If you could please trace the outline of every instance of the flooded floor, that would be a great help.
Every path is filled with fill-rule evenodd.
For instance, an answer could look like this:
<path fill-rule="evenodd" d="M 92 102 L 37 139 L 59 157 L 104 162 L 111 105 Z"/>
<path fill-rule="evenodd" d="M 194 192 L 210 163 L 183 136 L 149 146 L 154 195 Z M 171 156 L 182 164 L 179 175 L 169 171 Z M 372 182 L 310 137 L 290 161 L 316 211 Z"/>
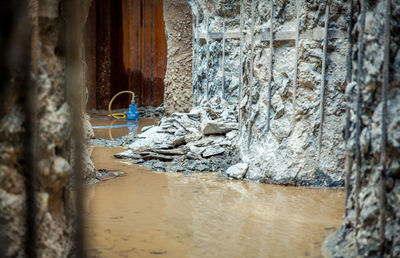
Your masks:
<path fill-rule="evenodd" d="M 90 257 L 319 257 L 321 244 L 325 237 L 339 227 L 344 210 L 344 191 L 327 189 L 310 189 L 276 186 L 244 181 L 228 180 L 217 174 L 197 174 L 185 176 L 180 173 L 153 173 L 137 165 L 126 165 L 123 160 L 114 159 L 112 155 L 123 150 L 119 148 L 95 147 L 92 156 L 97 169 L 101 168 L 126 172 L 127 176 L 107 181 L 87 187 L 86 213 L 87 237 Z"/>
<path fill-rule="evenodd" d="M 95 139 L 112 139 L 127 135 L 131 132 L 132 133 L 140 132 L 143 127 L 156 124 L 159 122 L 160 118 L 156 117 L 157 118 L 142 118 L 138 121 L 128 121 L 124 119 L 120 120 L 114 119 L 110 117 L 106 116 L 92 115 L 90 121 L 91 125 L 93 126 L 94 134 Z"/>

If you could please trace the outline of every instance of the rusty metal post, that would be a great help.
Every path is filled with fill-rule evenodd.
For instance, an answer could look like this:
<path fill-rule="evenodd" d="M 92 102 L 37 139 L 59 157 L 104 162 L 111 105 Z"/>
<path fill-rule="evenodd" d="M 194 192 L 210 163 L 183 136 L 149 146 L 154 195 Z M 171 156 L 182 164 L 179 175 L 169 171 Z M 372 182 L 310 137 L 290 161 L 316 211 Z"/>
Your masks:
<path fill-rule="evenodd" d="M 240 61 L 239 68 L 240 69 L 239 73 L 238 102 L 238 115 L 239 131 L 239 135 L 241 135 L 242 129 L 242 124 L 241 107 L 242 95 L 243 75 L 243 50 L 244 38 L 243 25 L 244 27 L 243 20 L 243 0 L 240 0 L 240 50 L 239 57 Z"/>
<path fill-rule="evenodd" d="M 357 119 L 356 124 L 356 133 L 355 137 L 356 153 L 356 158 L 355 191 L 355 218 L 356 222 L 355 229 L 355 241 L 358 250 L 359 246 L 356 237 L 358 235 L 360 220 L 360 206 L 359 195 L 361 188 L 361 170 L 362 162 L 361 158 L 360 139 L 362 123 L 361 119 L 362 107 L 362 81 L 364 78 L 363 70 L 364 48 L 365 17 L 366 15 L 366 5 L 365 0 L 361 0 L 360 26 L 360 31 L 358 37 L 357 79 L 357 108 L 356 115 Z"/>
<path fill-rule="evenodd" d="M 351 172 L 352 162 L 349 151 L 347 147 L 347 144 L 350 137 L 350 108 L 346 99 L 346 110 L 345 133 L 345 142 L 346 146 L 345 151 L 345 171 L 346 175 L 345 180 L 345 188 L 346 192 L 345 201 L 345 213 L 347 216 L 348 212 L 347 206 L 348 201 L 351 191 L 351 182 L 350 184 L 351 176 Z M 346 81 L 347 85 L 352 82 L 353 78 L 352 77 L 352 60 L 353 38 L 352 32 L 354 25 L 354 21 L 353 17 L 354 11 L 354 4 L 352 0 L 350 2 L 350 17 L 349 21 L 348 40 L 349 45 L 348 48 L 346 67 Z"/>
<path fill-rule="evenodd" d="M 198 107 L 199 103 L 199 87 L 200 81 L 199 83 L 198 73 L 197 69 L 199 69 L 200 65 L 201 56 L 199 52 L 199 42 L 200 38 L 199 33 L 199 15 L 200 15 L 199 13 L 196 17 L 196 50 L 197 54 L 196 65 L 196 104 Z"/>
<path fill-rule="evenodd" d="M 297 94 L 298 74 L 298 63 L 299 49 L 300 19 L 299 17 L 300 13 L 299 0 L 296 0 L 296 30 L 295 49 L 295 63 L 294 72 L 293 91 L 293 98 L 292 102 L 293 106 L 293 114 L 292 129 L 293 131 L 295 125 L 296 119 L 296 98 Z"/>
<path fill-rule="evenodd" d="M 257 0 L 252 0 L 251 7 L 251 24 L 250 33 L 251 37 L 250 50 L 250 69 L 249 76 L 248 97 L 248 149 L 250 148 L 252 133 L 252 120 L 251 122 L 252 110 L 251 104 L 252 98 L 252 89 L 254 86 L 254 59 L 255 57 L 254 52 L 255 36 L 254 38 L 255 22 L 255 1 Z"/>
<path fill-rule="evenodd" d="M 222 59 L 222 98 L 225 98 L 225 44 L 226 38 L 225 17 L 223 17 L 223 31 L 222 46 L 223 44 L 222 51 L 223 52 Z"/>
<path fill-rule="evenodd" d="M 273 76 L 273 58 L 274 50 L 273 43 L 274 45 L 273 30 L 274 4 L 273 0 L 271 2 L 271 13 L 270 32 L 270 53 L 269 64 L 268 89 L 267 96 L 268 100 L 267 111 L 267 123 L 266 128 L 267 134 L 270 130 L 271 110 L 271 92 Z"/>
<path fill-rule="evenodd" d="M 196 17 L 193 13 L 192 18 L 192 102 L 193 102 L 192 106 L 194 107 L 196 102 L 195 95 L 196 94 L 195 89 L 195 73 L 196 65 L 195 67 L 196 61 L 196 49 L 195 45 L 196 35 Z"/>
<path fill-rule="evenodd" d="M 209 43 L 210 39 L 209 30 L 209 23 L 210 19 L 209 15 L 207 15 L 206 24 L 206 93 L 207 101 L 209 101 L 209 62 L 210 56 Z"/>
<path fill-rule="evenodd" d="M 319 130 L 318 151 L 318 157 L 320 156 L 322 147 L 323 128 L 324 122 L 324 116 L 325 97 L 326 77 L 326 64 L 327 52 L 328 34 L 329 12 L 329 5 L 326 6 L 325 15 L 324 37 L 323 46 L 322 68 L 322 77 L 320 95 L 320 121 Z"/>
<path fill-rule="evenodd" d="M 83 105 L 82 92 L 82 86 L 80 83 L 80 77 L 81 73 L 80 66 L 80 39 L 81 35 L 80 12 L 80 0 L 71 0 L 67 2 L 66 8 L 67 12 L 66 37 L 67 46 L 66 57 L 66 81 L 68 101 L 71 108 L 72 134 L 72 144 L 73 172 L 74 185 L 75 217 L 76 222 L 75 235 L 75 253 L 76 257 L 86 257 L 83 214 L 83 199 L 82 176 L 83 164 L 82 155 L 84 146 L 83 135 L 83 113 L 82 109 Z"/>
<path fill-rule="evenodd" d="M 380 216 L 379 220 L 380 240 L 380 254 L 382 258 L 385 253 L 385 237 L 386 215 L 386 204 L 387 200 L 386 193 L 386 170 L 387 154 L 386 150 L 387 138 L 387 92 L 389 81 L 389 70 L 390 62 L 389 58 L 390 54 L 390 42 L 391 18 L 390 20 L 391 12 L 391 0 L 385 0 L 385 9 L 384 40 L 384 59 L 383 72 L 382 95 L 382 106 L 381 129 L 381 146 L 380 165 L 381 173 L 380 178 L 381 182 L 380 199 Z"/>
<path fill-rule="evenodd" d="M 36 119 L 37 113 L 37 86 L 39 53 L 39 4 L 38 0 L 29 0 L 29 6 L 30 26 L 27 27 L 28 32 L 25 33 L 27 37 L 31 36 L 24 44 L 30 44 L 30 54 L 28 50 L 24 50 L 29 61 L 25 64 L 21 64 L 26 77 L 23 81 L 25 124 L 24 154 L 25 164 L 23 167 L 23 172 L 25 177 L 26 199 L 26 228 L 25 253 L 27 257 L 37 257 L 37 241 L 38 235 L 36 222 L 37 218 L 37 211 L 36 190 L 38 182 L 37 175 L 37 127 Z M 33 79 L 31 76 L 31 68 L 33 73 Z M 28 3 L 27 5 L 21 8 L 28 8 Z M 23 19 L 25 17 L 19 17 Z"/>

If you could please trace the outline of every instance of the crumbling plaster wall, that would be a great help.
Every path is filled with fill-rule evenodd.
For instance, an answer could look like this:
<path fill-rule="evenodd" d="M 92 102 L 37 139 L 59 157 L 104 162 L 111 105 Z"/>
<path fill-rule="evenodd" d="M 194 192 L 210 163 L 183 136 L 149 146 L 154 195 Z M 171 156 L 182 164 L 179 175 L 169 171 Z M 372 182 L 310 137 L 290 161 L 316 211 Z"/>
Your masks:
<path fill-rule="evenodd" d="M 38 182 L 36 188 L 37 210 L 36 218 L 37 244 L 37 257 L 70 257 L 73 249 L 72 237 L 73 233 L 72 225 L 74 218 L 70 194 L 70 180 L 72 175 L 71 144 L 69 140 L 71 135 L 70 107 L 67 102 L 65 78 L 65 66 L 64 23 L 65 19 L 63 10 L 64 4 L 62 0 L 39 1 L 38 24 L 39 35 L 30 44 L 37 40 L 39 57 L 32 62 L 38 65 L 36 112 L 38 117 L 33 118 L 36 122 L 37 137 L 36 156 L 37 172 L 35 176 Z M 0 255 L 7 257 L 24 257 L 24 245 L 26 229 L 26 199 L 23 169 L 25 162 L 24 151 L 26 138 L 24 104 L 26 100 L 21 86 L 27 79 L 22 76 L 21 70 L 27 60 L 12 61 L 14 55 L 8 53 L 24 53 L 16 35 L 22 36 L 21 28 L 30 28 L 26 23 L 23 27 L 18 27 L 26 17 L 17 15 L 24 5 L 21 4 L 11 11 L 14 11 L 15 27 L 10 26 L 9 45 L 3 45 L 5 52 L 6 67 L 10 72 L 3 89 L 5 94 L 1 109 L 0 144 L 0 233 L 1 245 L 6 248 L 6 252 Z M 86 149 L 83 154 L 86 166 L 83 175 L 85 181 L 95 176 L 95 170 Z M 85 120 L 86 141 L 92 132 L 90 127 Z M 91 1 L 82 3 L 82 10 L 86 10 Z"/>
<path fill-rule="evenodd" d="M 347 86 L 346 93 L 350 110 L 350 136 L 347 147 L 353 165 L 350 169 L 351 177 L 346 209 L 342 227 L 334 235 L 330 236 L 325 247 L 327 257 L 400 257 L 400 115 L 400 37 L 398 33 L 400 26 L 400 1 L 392 0 L 389 19 L 390 30 L 389 59 L 389 82 L 387 94 L 387 138 L 386 149 L 387 155 L 386 170 L 382 173 L 386 176 L 382 179 L 381 147 L 382 143 L 382 131 L 381 127 L 383 102 L 382 97 L 382 90 L 384 59 L 384 33 L 386 5 L 386 0 L 378 1 L 364 1 L 366 10 L 365 18 L 364 47 L 360 80 L 361 90 L 361 98 L 360 135 L 357 134 L 357 79 L 360 66 L 358 66 L 358 53 L 360 49 L 360 30 L 362 21 L 360 1 L 355 1 L 355 26 L 353 32 L 354 42 L 352 60 L 352 82 Z M 356 168 L 357 164 L 356 151 L 356 141 L 358 137 L 360 145 L 361 163 L 358 183 Z M 384 238 L 380 239 L 381 222 L 379 218 L 384 210 Z M 382 204 L 382 196 L 386 199 L 386 204 Z M 382 182 L 386 188 L 382 194 Z"/>
<path fill-rule="evenodd" d="M 270 129 L 267 128 L 269 69 L 270 50 L 268 41 L 260 41 L 260 33 L 269 32 L 271 3 L 275 4 L 273 31 L 296 31 L 296 1 L 277 1 L 255 0 L 254 39 L 254 52 L 251 51 L 251 0 L 243 0 L 244 10 L 243 14 L 245 37 L 243 47 L 243 76 L 242 97 L 240 101 L 240 135 L 238 144 L 241 158 L 249 167 L 246 178 L 267 182 L 313 185 L 339 186 L 344 184 L 343 170 L 344 152 L 343 130 L 344 126 L 344 103 L 343 99 L 345 86 L 347 42 L 346 38 L 329 39 L 327 51 L 327 68 L 325 94 L 326 102 L 324 109 L 325 117 L 321 153 L 319 154 L 318 145 L 320 105 L 320 93 L 322 77 L 323 39 L 303 39 L 299 41 L 298 80 L 295 109 L 293 103 L 293 87 L 295 64 L 295 41 L 275 41 L 274 45 L 271 90 L 271 112 Z M 240 39 L 226 39 L 225 89 L 222 89 L 222 39 L 210 39 L 209 45 L 210 55 L 208 66 L 209 97 L 222 96 L 239 111 L 240 51 Z M 207 32 L 207 17 L 209 17 L 208 31 L 213 32 L 222 32 L 222 21 L 225 16 L 226 32 L 240 32 L 240 1 L 210 0 L 188 1 L 195 16 L 199 15 L 199 32 Z M 323 31 L 327 1 L 300 1 L 300 35 L 318 28 Z M 200 39 L 198 54 L 195 54 L 195 72 L 194 85 L 200 89 L 195 94 L 199 104 L 207 102 L 207 80 L 206 40 Z M 329 29 L 341 30 L 346 33 L 348 22 L 346 18 L 347 1 L 330 1 Z M 250 74 L 254 66 L 254 76 Z"/>
<path fill-rule="evenodd" d="M 165 112 L 168 116 L 174 112 L 189 112 L 192 107 L 192 87 L 191 83 L 192 71 L 192 23 L 190 10 L 186 0 L 163 0 L 165 28 L 167 39 L 167 68 L 164 82 L 165 86 L 164 100 Z"/>

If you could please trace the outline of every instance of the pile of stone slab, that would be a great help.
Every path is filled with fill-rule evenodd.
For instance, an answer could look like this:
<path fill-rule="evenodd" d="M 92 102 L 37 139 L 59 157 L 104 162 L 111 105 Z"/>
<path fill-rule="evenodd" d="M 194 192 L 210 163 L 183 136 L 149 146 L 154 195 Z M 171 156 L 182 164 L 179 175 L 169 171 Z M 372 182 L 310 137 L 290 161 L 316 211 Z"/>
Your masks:
<path fill-rule="evenodd" d="M 142 117 L 158 117 L 163 116 L 165 111 L 164 106 L 162 103 L 160 106 L 156 107 L 140 107 L 138 108 L 139 116 Z"/>
<path fill-rule="evenodd" d="M 115 157 L 125 159 L 131 159 L 132 163 L 144 165 L 155 171 L 164 172 L 181 172 L 188 174 L 195 172 L 225 172 L 230 165 L 235 164 L 237 160 L 235 148 L 236 141 L 238 134 L 238 125 L 235 107 L 229 105 L 223 100 L 219 98 L 215 98 L 207 104 L 195 108 L 189 113 L 175 113 L 168 117 L 163 117 L 157 126 L 152 126 L 144 127 L 140 134 L 136 135 L 132 142 L 128 145 L 128 149 L 124 152 L 115 154 Z"/>

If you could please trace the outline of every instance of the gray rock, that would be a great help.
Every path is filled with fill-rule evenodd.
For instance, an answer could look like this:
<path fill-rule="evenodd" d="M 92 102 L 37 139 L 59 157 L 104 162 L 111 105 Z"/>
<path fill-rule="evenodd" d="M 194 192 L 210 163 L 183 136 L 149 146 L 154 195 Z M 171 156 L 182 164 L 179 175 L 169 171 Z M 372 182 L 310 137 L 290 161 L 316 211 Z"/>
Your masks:
<path fill-rule="evenodd" d="M 132 162 L 134 164 L 141 164 L 145 162 L 145 160 L 141 159 L 139 159 Z"/>
<path fill-rule="evenodd" d="M 141 152 L 141 155 L 142 159 L 147 160 L 154 160 L 169 161 L 173 160 L 173 157 L 171 156 L 164 155 L 153 152 Z"/>
<path fill-rule="evenodd" d="M 201 155 L 194 152 L 189 152 L 186 154 L 186 158 L 194 160 L 198 160 L 202 158 Z"/>
<path fill-rule="evenodd" d="M 206 149 L 202 154 L 203 157 L 206 158 L 217 155 L 221 154 L 225 152 L 225 148 L 224 148 L 220 146 L 211 146 L 207 148 Z"/>
<path fill-rule="evenodd" d="M 233 130 L 231 131 L 226 134 L 226 138 L 230 140 L 234 139 L 236 136 L 237 138 L 238 132 L 237 130 Z"/>
<path fill-rule="evenodd" d="M 155 126 L 145 126 L 141 129 L 141 133 L 145 132 L 150 129 L 154 127 Z"/>
<path fill-rule="evenodd" d="M 141 155 L 133 153 L 133 151 L 131 150 L 127 150 L 127 151 L 115 154 L 114 153 L 114 157 L 122 159 L 141 159 L 142 157 Z"/>
<path fill-rule="evenodd" d="M 203 134 L 205 135 L 220 134 L 224 134 L 233 130 L 237 130 L 238 128 L 238 124 L 236 123 L 229 123 L 221 121 L 209 120 L 208 120 L 205 125 L 203 129 Z"/>
<path fill-rule="evenodd" d="M 185 142 L 187 143 L 200 140 L 203 136 L 201 133 L 191 133 L 193 134 L 189 134 L 185 136 Z"/>
<path fill-rule="evenodd" d="M 181 145 L 185 143 L 185 137 L 181 136 L 181 137 L 176 138 L 172 141 L 172 145 L 174 145 L 176 147 Z"/>
<path fill-rule="evenodd" d="M 227 169 L 226 174 L 230 177 L 237 179 L 243 179 L 248 169 L 248 164 L 246 163 L 239 163 L 237 164 L 232 166 Z"/>
<path fill-rule="evenodd" d="M 181 149 L 153 149 L 153 151 L 160 154 L 171 155 L 183 155 L 186 153 Z"/>
<path fill-rule="evenodd" d="M 166 170 L 169 172 L 183 172 L 185 169 L 181 164 L 180 162 L 175 162 L 173 161 L 167 168 Z"/>
<path fill-rule="evenodd" d="M 157 160 L 156 162 L 155 160 L 152 166 L 152 169 L 159 172 L 164 172 L 167 167 L 167 164 L 161 161 Z"/>

